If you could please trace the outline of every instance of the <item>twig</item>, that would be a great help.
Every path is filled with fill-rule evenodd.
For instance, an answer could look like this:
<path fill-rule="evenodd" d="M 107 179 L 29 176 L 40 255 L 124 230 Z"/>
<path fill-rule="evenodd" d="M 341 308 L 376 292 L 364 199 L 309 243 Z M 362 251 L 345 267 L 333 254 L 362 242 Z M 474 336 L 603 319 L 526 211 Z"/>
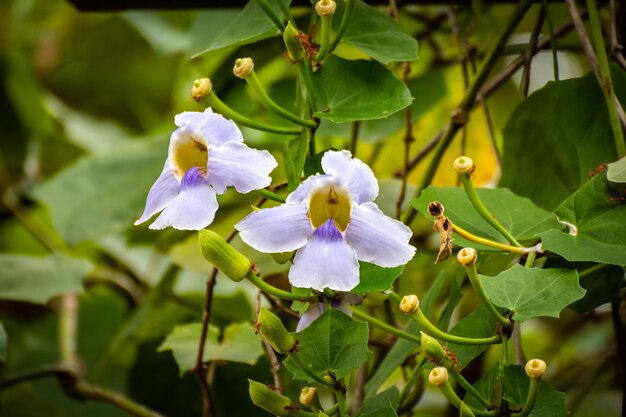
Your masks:
<path fill-rule="evenodd" d="M 546 18 L 549 32 L 550 36 L 550 45 L 552 53 L 553 65 L 553 73 L 555 81 L 559 81 L 559 69 L 558 58 L 555 33 L 553 24 L 552 19 L 550 15 L 549 10 L 548 0 L 542 0 L 542 7 L 544 11 Z"/>
<path fill-rule="evenodd" d="M 356 383 L 354 388 L 354 392 L 352 400 L 352 415 L 357 415 L 358 411 L 360 408 L 363 402 L 365 394 L 365 383 L 367 382 L 368 370 L 368 362 L 366 361 L 359 369 L 356 379 Z"/>
<path fill-rule="evenodd" d="M 280 375 L 281 365 L 277 358 L 276 353 L 266 338 L 263 338 L 263 342 L 264 348 L 270 359 L 271 365 L 271 370 L 273 377 L 274 382 L 273 386 L 274 392 L 282 393 L 282 384 Z M 261 290 L 257 289 L 256 294 L 255 321 L 258 321 L 258 315 L 260 310 L 261 304 Z"/>
<path fill-rule="evenodd" d="M 101 386 L 92 384 L 85 381 L 79 381 L 76 385 L 75 390 L 76 392 L 89 399 L 97 400 L 111 404 L 125 411 L 133 416 L 140 417 L 164 417 L 163 415 L 144 406 L 118 393 Z"/>
<path fill-rule="evenodd" d="M 210 385 L 207 378 L 207 373 L 205 370 L 203 358 L 210 320 L 211 314 L 211 307 L 214 287 L 218 270 L 214 267 L 206 285 L 206 291 L 203 311 L 202 328 L 196 360 L 195 370 L 203 391 L 204 400 L 203 405 L 203 417 L 209 417 L 216 416 L 215 406 Z"/>
<path fill-rule="evenodd" d="M 394 174 L 395 177 L 401 177 L 404 175 L 408 175 L 436 146 L 443 136 L 447 128 L 447 124 L 434 135 L 418 152 L 409 162 L 407 167 L 403 170 L 397 170 Z"/>
<path fill-rule="evenodd" d="M 526 358 L 523 349 L 522 344 L 521 331 L 520 322 L 513 324 L 512 339 L 514 346 L 516 358 L 516 364 L 522 365 L 526 363 Z"/>
<path fill-rule="evenodd" d="M 523 70 L 520 85 L 520 91 L 521 95 L 524 99 L 528 96 L 529 84 L 530 86 L 531 71 L 532 57 L 536 54 L 538 41 L 545 18 L 545 9 L 542 7 L 539 11 L 536 23 L 530 36 L 529 45 L 530 52 L 527 56 Z"/>
<path fill-rule="evenodd" d="M 354 121 L 351 125 L 350 146 L 350 151 L 353 156 L 356 156 L 357 151 L 357 147 L 361 122 L 362 121 Z"/>
<path fill-rule="evenodd" d="M 625 326 L 621 319 L 620 312 L 620 306 L 623 301 L 624 292 L 622 291 L 618 300 L 611 304 L 612 309 L 611 314 L 614 330 L 616 342 L 617 356 L 617 373 L 618 381 L 621 385 L 622 397 L 622 416 L 626 416 L 626 341 Z"/>

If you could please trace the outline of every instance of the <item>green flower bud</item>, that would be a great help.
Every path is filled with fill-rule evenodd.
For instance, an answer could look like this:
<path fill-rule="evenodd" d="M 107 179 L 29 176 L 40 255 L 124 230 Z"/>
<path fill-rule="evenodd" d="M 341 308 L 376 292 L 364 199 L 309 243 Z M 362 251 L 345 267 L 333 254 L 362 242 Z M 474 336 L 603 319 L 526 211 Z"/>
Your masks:
<path fill-rule="evenodd" d="M 428 379 L 429 383 L 435 386 L 439 386 L 445 384 L 448 380 L 448 370 L 444 367 L 437 367 L 433 368 L 429 374 Z"/>
<path fill-rule="evenodd" d="M 314 405 L 317 400 L 318 392 L 317 388 L 313 387 L 304 387 L 301 391 L 299 398 L 300 403 L 307 406 Z"/>
<path fill-rule="evenodd" d="M 299 33 L 295 27 L 289 21 L 283 33 L 283 40 L 286 47 L 289 58 L 293 61 L 297 61 L 302 59 L 305 55 L 305 50 L 300 41 L 298 37 Z"/>
<path fill-rule="evenodd" d="M 271 414 L 277 416 L 289 416 L 294 414 L 299 408 L 297 404 L 293 402 L 287 397 L 276 392 L 264 384 L 249 380 L 249 394 L 252 401 L 255 405 L 265 410 Z"/>
<path fill-rule="evenodd" d="M 212 91 L 212 84 L 209 78 L 201 78 L 203 79 L 198 79 L 194 81 L 192 89 L 192 97 L 196 102 L 200 102 L 207 95 Z"/>
<path fill-rule="evenodd" d="M 542 360 L 538 359 L 531 359 L 526 363 L 525 368 L 526 375 L 530 378 L 541 378 L 545 373 L 547 367 L 546 363 Z"/>
<path fill-rule="evenodd" d="M 474 169 L 474 167 L 473 160 L 468 157 L 462 156 L 457 158 L 456 158 L 453 164 L 455 169 L 456 169 L 459 174 L 464 174 L 468 175 L 471 174 Z"/>
<path fill-rule="evenodd" d="M 254 63 L 252 58 L 247 57 L 243 58 L 240 58 L 236 60 L 233 68 L 233 72 L 235 76 L 239 78 L 244 79 L 253 71 L 254 67 Z"/>
<path fill-rule="evenodd" d="M 474 248 L 468 247 L 460 250 L 457 255 L 457 260 L 461 265 L 465 267 L 473 265 L 477 259 L 477 252 Z"/>
<path fill-rule="evenodd" d="M 230 245 L 219 235 L 209 230 L 201 230 L 199 233 L 199 241 L 201 250 L 203 255 L 208 261 L 234 281 L 238 282 L 245 278 L 248 274 L 251 268 L 251 264 L 248 258 L 237 251 Z"/>
<path fill-rule="evenodd" d="M 402 312 L 406 314 L 410 314 L 416 311 L 419 307 L 419 298 L 415 295 L 405 295 L 401 300 L 399 307 Z"/>
<path fill-rule="evenodd" d="M 453 365 L 452 359 L 450 359 L 441 345 L 436 339 L 430 336 L 423 332 L 419 332 L 421 333 L 421 342 L 422 352 L 424 352 L 428 359 L 434 363 L 443 366 L 447 368 Z"/>
<path fill-rule="evenodd" d="M 280 319 L 270 311 L 264 308 L 261 308 L 258 316 L 258 320 L 256 326 L 259 332 L 261 333 L 277 352 L 284 354 L 291 352 L 296 345 L 297 341 L 286 329 Z"/>
<path fill-rule="evenodd" d="M 332 0 L 320 0 L 316 3 L 315 7 L 316 13 L 320 16 L 331 16 L 335 13 L 336 7 L 336 2 Z"/>

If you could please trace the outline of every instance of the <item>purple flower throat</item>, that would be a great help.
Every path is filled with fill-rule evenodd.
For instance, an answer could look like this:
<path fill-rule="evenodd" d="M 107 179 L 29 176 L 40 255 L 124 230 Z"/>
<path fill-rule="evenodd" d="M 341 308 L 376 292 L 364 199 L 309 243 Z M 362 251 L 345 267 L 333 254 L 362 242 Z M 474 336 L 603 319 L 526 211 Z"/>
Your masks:
<path fill-rule="evenodd" d="M 186 171 L 181 181 L 181 189 L 183 189 L 200 185 L 206 184 L 207 180 L 205 175 L 200 167 L 194 166 Z"/>
<path fill-rule="evenodd" d="M 316 229 L 314 230 L 313 235 L 321 238 L 325 240 L 335 241 L 342 239 L 342 234 L 337 228 L 332 217 Z"/>

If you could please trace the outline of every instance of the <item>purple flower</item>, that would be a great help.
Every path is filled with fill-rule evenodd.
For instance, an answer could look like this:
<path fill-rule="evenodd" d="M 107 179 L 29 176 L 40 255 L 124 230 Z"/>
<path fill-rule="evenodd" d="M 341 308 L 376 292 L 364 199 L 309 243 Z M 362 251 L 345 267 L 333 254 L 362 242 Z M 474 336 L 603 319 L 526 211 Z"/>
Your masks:
<path fill-rule="evenodd" d="M 321 291 L 326 288 L 348 292 L 359 283 L 359 260 L 385 267 L 393 267 L 405 264 L 414 256 L 415 248 L 408 244 L 412 231 L 400 222 L 384 215 L 373 201 L 378 194 L 378 183 L 371 169 L 360 160 L 352 158 L 348 151 L 329 151 L 322 157 L 322 167 L 325 174 L 310 177 L 286 198 L 286 204 L 253 212 L 235 226 L 244 242 L 262 252 L 270 253 L 296 251 L 289 274 L 289 281 L 296 287 L 311 288 Z"/>
<path fill-rule="evenodd" d="M 184 112 L 175 116 L 175 124 L 179 127 L 171 134 L 167 158 L 163 171 L 149 191 L 144 212 L 134 225 L 143 223 L 157 213 L 162 212 L 149 227 L 153 229 L 162 229 L 169 226 L 182 230 L 200 230 L 211 224 L 218 206 L 216 195 L 224 193 L 227 186 L 234 186 L 238 192 L 245 193 L 268 186 L 271 181 L 269 174 L 278 164 L 269 152 L 252 149 L 243 143 L 243 137 L 235 123 L 212 111 L 209 107 L 205 112 Z"/>

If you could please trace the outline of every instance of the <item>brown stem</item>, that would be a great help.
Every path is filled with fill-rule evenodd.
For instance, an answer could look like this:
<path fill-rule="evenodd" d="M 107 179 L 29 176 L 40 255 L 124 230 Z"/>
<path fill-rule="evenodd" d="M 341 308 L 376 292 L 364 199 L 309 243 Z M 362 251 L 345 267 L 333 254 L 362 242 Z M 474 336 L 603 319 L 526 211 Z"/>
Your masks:
<path fill-rule="evenodd" d="M 523 71 L 520 84 L 520 91 L 523 99 L 525 99 L 528 95 L 531 73 L 531 69 L 532 57 L 537 53 L 538 47 L 537 48 L 538 41 L 545 18 L 545 9 L 542 7 L 539 12 L 537 20 L 530 37 L 529 46 L 530 52 L 526 57 Z"/>
<path fill-rule="evenodd" d="M 269 342 L 263 337 L 263 345 L 266 352 L 270 360 L 271 364 L 271 372 L 273 376 L 274 383 L 272 388 L 273 388 L 275 392 L 282 393 L 282 385 L 280 373 L 281 365 L 277 357 L 276 353 Z M 258 321 L 258 315 L 260 310 L 261 304 L 261 290 L 257 289 L 256 293 L 255 316 L 255 321 Z"/>
<path fill-rule="evenodd" d="M 93 399 L 111 404 L 125 411 L 133 416 L 140 417 L 164 417 L 163 415 L 144 406 L 118 393 L 101 386 L 92 384 L 85 381 L 79 381 L 76 385 L 75 390 L 77 393 L 88 399 Z"/>
<path fill-rule="evenodd" d="M 203 417 L 213 417 L 217 415 L 214 400 L 212 394 L 212 390 L 207 377 L 207 372 L 204 364 L 203 357 L 208 331 L 211 315 L 211 308 L 213 295 L 213 291 L 215 284 L 218 270 L 214 267 L 206 285 L 206 290 L 203 314 L 201 334 L 199 342 L 199 346 L 196 359 L 195 371 L 201 385 L 203 393 Z"/>
<path fill-rule="evenodd" d="M 625 324 L 622 320 L 620 312 L 620 307 L 625 294 L 623 290 L 622 293 L 618 300 L 612 303 L 611 317 L 614 329 L 617 353 L 617 371 L 618 381 L 621 385 L 622 397 L 622 416 L 626 416 L 626 328 Z"/>

